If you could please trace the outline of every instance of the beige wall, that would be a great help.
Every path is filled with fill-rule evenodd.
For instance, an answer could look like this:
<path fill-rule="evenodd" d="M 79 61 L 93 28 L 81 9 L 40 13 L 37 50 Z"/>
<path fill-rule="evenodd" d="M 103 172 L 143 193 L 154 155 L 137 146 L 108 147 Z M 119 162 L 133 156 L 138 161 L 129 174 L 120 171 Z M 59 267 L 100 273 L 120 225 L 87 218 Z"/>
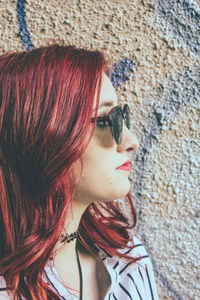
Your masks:
<path fill-rule="evenodd" d="M 102 50 L 118 64 L 118 68 L 113 72 L 113 77 L 120 103 L 128 102 L 132 110 L 132 128 L 136 133 L 140 141 L 140 147 L 132 159 L 134 167 L 131 174 L 132 184 L 132 192 L 134 196 L 138 214 L 138 224 L 136 233 L 144 243 L 152 258 L 157 281 L 160 299 L 186 299 L 196 300 L 200 299 L 200 277 L 199 273 L 200 239 L 200 214 L 199 205 L 200 183 L 200 102 L 198 89 L 199 81 L 199 38 L 198 33 L 199 25 L 199 1 L 189 0 L 127 0 L 109 1 L 85 0 L 81 1 L 47 0 L 27 0 L 26 5 L 23 1 L 5 0 L 0 0 L 0 32 L 1 36 L 0 51 L 29 49 L 33 46 L 45 45 L 50 39 L 61 39 L 67 43 L 90 48 Z"/>

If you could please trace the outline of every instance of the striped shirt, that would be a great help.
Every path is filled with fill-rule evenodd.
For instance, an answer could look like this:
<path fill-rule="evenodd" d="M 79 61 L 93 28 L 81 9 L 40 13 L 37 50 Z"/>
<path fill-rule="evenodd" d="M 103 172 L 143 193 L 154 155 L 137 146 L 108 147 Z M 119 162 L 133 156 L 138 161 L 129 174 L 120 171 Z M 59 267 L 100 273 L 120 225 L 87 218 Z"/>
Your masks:
<path fill-rule="evenodd" d="M 135 263 L 131 264 L 123 258 L 117 258 L 110 255 L 104 251 L 100 249 L 99 255 L 103 262 L 110 276 L 111 280 L 111 285 L 104 298 L 104 300 L 158 300 L 158 296 L 155 281 L 152 265 L 148 254 L 145 249 L 143 245 L 138 238 L 134 236 L 133 238 L 134 242 L 134 247 L 128 254 L 134 257 L 142 257 L 142 259 Z M 61 278 L 58 273 L 51 259 L 45 267 L 45 271 L 46 275 L 51 283 L 53 289 L 54 289 L 61 295 L 61 299 L 68 300 L 78 300 L 78 298 L 65 288 Z M 2 298 L 1 293 L 7 293 L 5 292 L 0 292 L 0 299 L 4 300 L 8 300 L 8 297 Z M 127 251 L 127 249 L 124 249 L 123 252 Z"/>
<path fill-rule="evenodd" d="M 146 251 L 143 245 L 136 236 L 133 237 L 134 243 L 134 248 L 128 253 L 130 256 L 137 257 L 139 256 L 143 258 L 137 262 L 133 264 L 128 263 L 125 259 L 121 258 L 120 259 L 112 256 L 102 250 L 100 250 L 99 254 L 110 276 L 111 280 L 111 285 L 104 299 L 105 300 L 158 300 L 158 296 L 155 281 L 152 265 L 149 256 Z M 62 280 L 59 275 L 52 260 L 49 265 L 45 267 L 45 271 L 55 290 L 61 295 L 61 299 L 70 300 L 77 300 L 79 299 L 63 286 Z M 124 249 L 123 252 L 127 251 L 127 249 Z"/>

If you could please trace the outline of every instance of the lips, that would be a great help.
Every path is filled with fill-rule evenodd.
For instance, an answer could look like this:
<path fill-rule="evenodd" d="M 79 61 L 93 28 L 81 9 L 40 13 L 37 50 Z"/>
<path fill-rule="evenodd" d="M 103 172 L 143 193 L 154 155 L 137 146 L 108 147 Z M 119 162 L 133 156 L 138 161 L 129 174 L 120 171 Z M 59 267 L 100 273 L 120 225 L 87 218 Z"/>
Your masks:
<path fill-rule="evenodd" d="M 131 169 L 130 160 L 127 160 L 125 163 L 115 169 L 121 169 L 130 170 Z"/>

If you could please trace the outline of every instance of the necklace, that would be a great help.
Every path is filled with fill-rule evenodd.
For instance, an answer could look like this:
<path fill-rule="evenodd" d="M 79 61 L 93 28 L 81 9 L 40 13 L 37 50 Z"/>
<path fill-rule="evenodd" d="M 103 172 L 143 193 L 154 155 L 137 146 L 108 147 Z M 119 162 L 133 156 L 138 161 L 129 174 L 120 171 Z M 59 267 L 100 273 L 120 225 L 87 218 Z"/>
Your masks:
<path fill-rule="evenodd" d="M 61 241 L 62 243 L 66 241 L 68 243 L 69 243 L 75 239 L 77 238 L 77 231 L 75 232 L 70 234 L 66 234 L 62 233 L 61 236 Z"/>

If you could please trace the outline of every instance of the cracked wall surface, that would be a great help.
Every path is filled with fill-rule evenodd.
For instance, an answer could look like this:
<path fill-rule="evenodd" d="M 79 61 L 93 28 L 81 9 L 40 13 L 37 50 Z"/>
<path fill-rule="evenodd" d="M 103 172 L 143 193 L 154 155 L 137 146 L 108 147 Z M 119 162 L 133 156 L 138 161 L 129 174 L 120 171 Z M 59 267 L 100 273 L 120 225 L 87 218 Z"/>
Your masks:
<path fill-rule="evenodd" d="M 61 40 L 69 44 L 103 51 L 113 62 L 113 72 L 111 78 L 117 92 L 119 103 L 129 103 L 131 110 L 131 130 L 135 131 L 141 145 L 132 158 L 133 168 L 130 175 L 131 185 L 131 191 L 134 197 L 138 218 L 138 223 L 135 232 L 145 245 L 151 257 L 153 263 L 160 299 L 169 299 L 200 300 L 200 262 L 199 258 L 200 250 L 200 198 L 200 108 L 199 85 L 199 47 L 200 2 L 196 0 L 118 0 L 114 1 L 82 0 L 67 1 L 61 0 L 26 0 L 0 0 L 0 32 L 1 36 L 0 53 L 10 50 L 22 50 L 44 45 L 52 40 Z M 126 210 L 126 203 L 122 203 L 122 208 Z"/>

